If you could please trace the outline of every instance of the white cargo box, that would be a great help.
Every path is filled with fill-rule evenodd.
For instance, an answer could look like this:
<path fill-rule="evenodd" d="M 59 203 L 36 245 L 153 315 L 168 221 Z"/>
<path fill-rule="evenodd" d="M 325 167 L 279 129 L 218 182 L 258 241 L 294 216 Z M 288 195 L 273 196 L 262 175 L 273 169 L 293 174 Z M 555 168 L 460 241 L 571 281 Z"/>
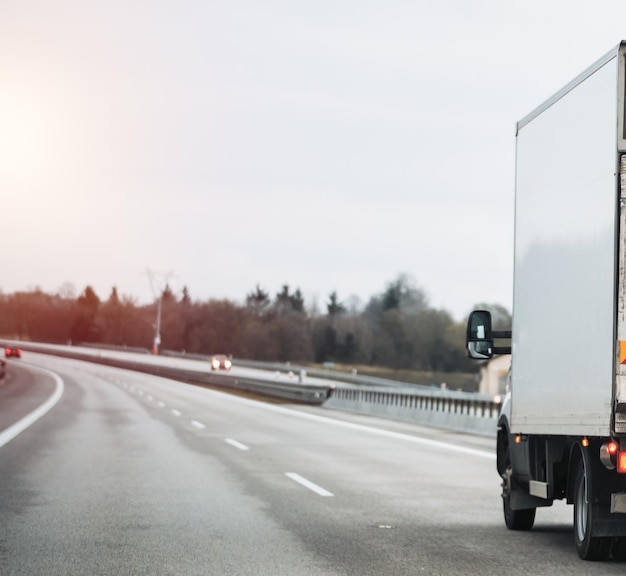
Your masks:
<path fill-rule="evenodd" d="M 609 436 L 613 430 L 626 431 L 614 409 L 622 402 L 620 387 L 620 340 L 626 340 L 623 324 L 624 296 L 622 241 L 620 237 L 620 152 L 624 151 L 624 47 L 622 43 L 519 123 L 517 127 L 513 325 L 513 348 L 511 433 Z"/>

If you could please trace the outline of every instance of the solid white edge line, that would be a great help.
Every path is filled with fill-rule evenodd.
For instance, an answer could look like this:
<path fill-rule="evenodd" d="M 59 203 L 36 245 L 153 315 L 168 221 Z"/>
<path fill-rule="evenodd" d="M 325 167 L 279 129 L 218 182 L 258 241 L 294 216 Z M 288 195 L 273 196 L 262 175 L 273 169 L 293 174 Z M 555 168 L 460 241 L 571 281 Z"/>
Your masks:
<path fill-rule="evenodd" d="M 199 429 L 204 429 L 205 427 L 206 426 L 202 423 L 196 420 L 192 420 L 191 423 L 193 426 Z"/>
<path fill-rule="evenodd" d="M 245 451 L 249 450 L 249 447 L 242 443 L 237 441 L 237 440 L 229 438 L 225 438 L 225 442 L 240 450 Z"/>
<path fill-rule="evenodd" d="M 39 370 L 51 376 L 55 381 L 55 390 L 48 400 L 26 416 L 0 433 L 0 448 L 29 427 L 35 422 L 43 416 L 56 405 L 62 396 L 64 389 L 64 384 L 62 379 L 56 374 L 46 369 L 41 368 L 29 365 L 33 369 Z"/>
<path fill-rule="evenodd" d="M 271 404 L 267 404 L 249 399 L 226 394 L 215 391 L 211 391 L 204 389 L 204 393 L 213 393 L 226 397 L 232 401 L 244 404 L 253 405 L 267 410 L 286 414 L 290 414 L 302 418 L 346 428 L 374 434 L 381 436 L 412 442 L 413 443 L 489 459 L 493 460 L 497 459 L 495 453 L 473 448 L 466 447 L 441 441 L 411 435 L 344 421 L 299 411 Z M 139 396 L 144 394 L 143 389 L 138 391 Z"/>
<path fill-rule="evenodd" d="M 285 475 L 296 482 L 309 489 L 321 496 L 326 497 L 333 497 L 334 495 L 330 492 L 313 483 L 296 473 L 291 472 L 287 472 Z"/>
<path fill-rule="evenodd" d="M 497 459 L 495 453 L 436 440 L 411 435 L 344 421 L 332 418 L 286 408 L 272 404 L 266 404 L 245 398 L 233 396 L 228 396 L 228 399 L 234 402 L 257 406 L 266 410 L 295 416 L 306 419 L 349 429 L 361 431 L 385 437 L 401 440 L 445 450 L 476 456 L 493 460 Z M 213 392 L 219 394 L 219 392 Z"/>

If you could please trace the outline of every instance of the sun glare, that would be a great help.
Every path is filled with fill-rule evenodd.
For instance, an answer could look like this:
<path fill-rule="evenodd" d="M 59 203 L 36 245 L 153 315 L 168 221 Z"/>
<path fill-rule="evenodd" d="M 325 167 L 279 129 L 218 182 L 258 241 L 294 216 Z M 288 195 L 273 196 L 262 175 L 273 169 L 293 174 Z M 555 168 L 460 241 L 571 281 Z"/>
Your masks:
<path fill-rule="evenodd" d="M 46 104 L 45 97 L 37 98 L 22 94 L 7 92 L 0 96 L 0 175 L 4 187 L 19 187 L 34 182 L 54 168 L 59 142 L 55 144 L 60 132 L 52 107 Z"/>

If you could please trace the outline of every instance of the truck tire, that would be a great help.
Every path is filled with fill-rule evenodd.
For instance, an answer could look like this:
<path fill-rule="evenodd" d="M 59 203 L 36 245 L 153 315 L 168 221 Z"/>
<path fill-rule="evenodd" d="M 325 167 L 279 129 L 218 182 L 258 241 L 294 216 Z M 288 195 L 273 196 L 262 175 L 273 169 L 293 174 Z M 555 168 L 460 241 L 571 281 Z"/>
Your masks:
<path fill-rule="evenodd" d="M 612 556 L 614 560 L 618 561 L 622 561 L 626 560 L 626 538 L 622 537 L 618 537 L 613 539 L 612 546 Z"/>
<path fill-rule="evenodd" d="M 587 479 L 584 463 L 581 458 L 576 476 L 574 491 L 574 536 L 576 548 L 581 559 L 586 560 L 605 560 L 611 551 L 612 538 L 608 537 L 591 537 L 593 522 L 593 507 L 587 497 Z"/>
<path fill-rule="evenodd" d="M 506 526 L 512 530 L 527 531 L 533 528 L 536 512 L 536 508 L 523 509 L 519 510 L 513 510 L 510 505 L 510 494 L 506 496 L 503 493 L 503 509 Z"/>
<path fill-rule="evenodd" d="M 533 526 L 536 513 L 536 508 L 513 510 L 510 503 L 511 497 L 511 474 L 512 472 L 509 446 L 507 445 L 505 449 L 504 462 L 505 473 L 503 475 L 502 489 L 503 511 L 506 527 L 512 530 L 525 531 L 530 530 Z"/>

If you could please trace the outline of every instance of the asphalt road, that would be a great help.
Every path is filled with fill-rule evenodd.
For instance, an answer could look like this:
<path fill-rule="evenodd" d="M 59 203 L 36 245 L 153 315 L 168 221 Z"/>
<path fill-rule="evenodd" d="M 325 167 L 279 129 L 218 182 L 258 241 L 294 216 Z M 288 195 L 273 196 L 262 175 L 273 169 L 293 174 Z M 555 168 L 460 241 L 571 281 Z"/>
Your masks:
<path fill-rule="evenodd" d="M 587 563 L 579 560 L 574 548 L 570 508 L 564 505 L 538 511 L 535 529 L 527 534 L 507 531 L 503 524 L 498 482 L 493 455 L 493 439 L 446 432 L 321 408 L 258 402 L 143 374 L 25 352 L 22 361 L 9 362 L 7 381 L 0 386 L 0 436 L 52 394 L 61 394 L 57 403 L 30 426 L 0 446 L 0 575 L 17 575 L 355 575 L 439 575 L 532 574 L 569 575 L 624 574 L 624 562 Z"/>

